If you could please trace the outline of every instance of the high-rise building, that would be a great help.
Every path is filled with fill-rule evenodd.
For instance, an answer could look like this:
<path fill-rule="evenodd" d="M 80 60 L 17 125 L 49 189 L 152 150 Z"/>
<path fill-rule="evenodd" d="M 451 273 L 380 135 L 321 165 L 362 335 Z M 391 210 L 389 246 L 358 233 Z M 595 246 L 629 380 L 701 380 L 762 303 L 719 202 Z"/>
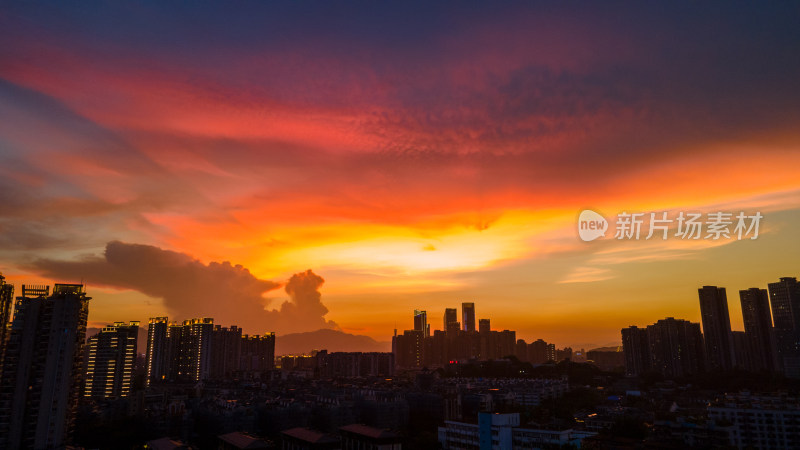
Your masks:
<path fill-rule="evenodd" d="M 649 345 L 653 370 L 667 377 L 679 377 L 698 373 L 704 371 L 703 344 L 703 336 L 700 329 L 700 324 L 669 317 L 647 327 L 647 338 Z"/>
<path fill-rule="evenodd" d="M 422 332 L 425 336 L 430 336 L 430 329 L 427 320 L 427 312 L 424 310 L 414 310 L 414 330 Z"/>
<path fill-rule="evenodd" d="M 2 362 L 5 349 L 5 345 L 8 335 L 13 309 L 13 285 L 7 284 L 2 274 L 0 272 L 0 373 L 2 370 Z"/>
<path fill-rule="evenodd" d="M 211 334 L 210 378 L 220 380 L 233 377 L 240 368 L 241 360 L 242 338 L 242 330 L 236 326 L 226 327 L 215 325 Z"/>
<path fill-rule="evenodd" d="M 159 380 L 184 381 L 220 380 L 240 376 L 250 379 L 261 378 L 264 373 L 274 368 L 275 356 L 275 333 L 269 333 L 259 336 L 242 335 L 242 329 L 236 326 L 224 327 L 213 324 L 213 319 L 207 318 L 187 320 L 182 323 L 169 323 L 167 317 L 151 318 L 148 340 L 148 372 L 151 382 Z"/>
<path fill-rule="evenodd" d="M 83 351 L 85 339 L 89 300 L 82 285 L 70 284 L 56 284 L 51 295 L 47 286 L 22 286 L 21 296 L 16 299 L 15 314 L 8 337 L 4 367 L 0 381 L 0 448 L 9 450 L 62 448 L 71 443 L 76 415 L 83 372 Z"/>
<path fill-rule="evenodd" d="M 698 290 L 706 355 L 708 369 L 719 370 L 731 370 L 734 366 L 735 360 L 729 313 L 725 288 L 713 286 L 704 286 Z"/>
<path fill-rule="evenodd" d="M 84 396 L 98 398 L 118 398 L 128 396 L 131 391 L 135 364 L 139 325 L 138 321 L 133 321 L 128 324 L 121 322 L 116 322 L 112 325 L 103 328 L 88 340 L 88 352 L 86 374 L 84 382 Z"/>
<path fill-rule="evenodd" d="M 200 318 L 183 321 L 184 332 L 182 334 L 183 341 L 181 347 L 182 352 L 186 352 L 186 358 L 189 364 L 189 378 L 193 381 L 200 381 L 209 379 L 211 367 L 211 351 L 212 341 L 211 337 L 214 327 L 212 318 Z"/>
<path fill-rule="evenodd" d="M 651 370 L 652 363 L 647 330 L 639 328 L 635 326 L 632 326 L 621 330 L 624 356 L 625 360 L 626 375 L 631 376 L 638 376 Z"/>
<path fill-rule="evenodd" d="M 212 334 L 214 326 L 212 318 L 200 318 L 196 319 L 186 320 L 181 324 L 170 323 L 167 328 L 167 379 L 175 381 L 200 381 L 209 379 L 211 372 L 211 360 Z"/>
<path fill-rule="evenodd" d="M 423 332 L 418 330 L 407 330 L 401 335 L 397 335 L 393 337 L 393 347 L 395 355 L 394 358 L 396 365 L 400 367 L 421 367 L 424 362 L 424 342 L 425 338 Z"/>
<path fill-rule="evenodd" d="M 460 322 L 456 321 L 454 322 L 449 322 L 447 327 L 446 330 L 445 330 L 448 336 L 454 336 L 452 337 L 458 336 L 458 335 L 461 330 L 461 326 Z"/>
<path fill-rule="evenodd" d="M 751 288 L 747 290 L 739 290 L 747 346 L 746 351 L 750 353 L 751 369 L 757 370 L 775 371 L 779 370 L 777 349 L 770 310 L 767 290 L 756 288 Z M 741 362 L 737 361 L 738 365 L 742 366 Z"/>
<path fill-rule="evenodd" d="M 447 330 L 436 330 L 432 336 L 427 335 L 430 325 L 425 323 L 425 311 L 415 310 L 415 329 L 406 331 L 398 336 L 396 329 L 392 342 L 392 349 L 397 367 L 439 367 L 470 360 L 487 360 L 504 358 L 516 355 L 520 360 L 529 361 L 527 347 L 524 341 L 518 342 L 514 330 L 491 330 L 490 319 L 480 319 L 480 332 L 473 331 L 467 332 L 459 330 L 457 321 L 452 321 L 455 317 L 455 309 L 451 315 L 450 310 L 446 311 L 445 323 L 449 326 Z M 474 305 L 465 308 L 469 319 L 470 312 L 474 312 Z M 545 359 L 546 347 L 541 352 Z"/>
<path fill-rule="evenodd" d="M 536 364 L 545 364 L 548 360 L 548 343 L 541 339 L 537 339 L 537 340 L 528 344 L 528 359 L 531 363 Z M 553 345 L 553 355 L 555 352 L 555 348 Z"/>
<path fill-rule="evenodd" d="M 240 364 L 240 369 L 246 378 L 260 378 L 266 372 L 274 368 L 275 356 L 275 333 L 268 333 L 263 335 L 253 335 L 255 336 L 243 335 L 242 338 Z"/>
<path fill-rule="evenodd" d="M 529 361 L 528 356 L 528 344 L 522 339 L 518 339 L 515 348 L 515 353 L 514 353 L 518 360 L 525 362 Z"/>
<path fill-rule="evenodd" d="M 463 330 L 467 332 L 472 332 L 476 331 L 476 320 L 475 307 L 474 303 L 470 302 L 469 303 L 465 302 L 466 303 L 462 303 L 462 314 Z"/>
<path fill-rule="evenodd" d="M 800 378 L 800 284 L 795 277 L 783 277 L 777 282 L 768 284 L 775 334 L 779 357 L 779 362 L 784 373 L 787 377 Z"/>
<path fill-rule="evenodd" d="M 189 337 L 185 331 L 184 326 L 176 322 L 170 322 L 167 327 L 166 366 L 166 379 L 170 381 L 188 380 L 190 377 L 190 360 L 188 352 L 183 349 L 188 346 Z"/>
<path fill-rule="evenodd" d="M 555 346 L 556 345 L 552 343 L 548 343 L 546 346 L 546 361 L 557 361 L 557 352 Z"/>
<path fill-rule="evenodd" d="M 558 362 L 566 360 L 571 360 L 573 356 L 573 351 L 571 347 L 566 347 L 563 349 L 557 350 L 556 353 L 556 361 Z"/>
<path fill-rule="evenodd" d="M 494 337 L 496 353 L 495 353 L 489 357 L 494 359 L 499 358 L 505 358 L 509 356 L 514 355 L 516 343 L 516 332 L 512 330 L 503 330 L 501 331 L 487 331 Z"/>
<path fill-rule="evenodd" d="M 169 350 L 167 338 L 168 322 L 168 317 L 156 317 L 149 319 L 148 330 L 148 335 L 145 364 L 146 364 L 146 384 L 149 385 L 154 382 L 166 380 L 168 376 L 168 362 Z"/>
<path fill-rule="evenodd" d="M 445 310 L 443 324 L 443 331 L 447 331 L 451 330 L 452 324 L 458 323 L 457 312 L 457 308 L 446 308 Z M 460 328 L 456 325 L 455 329 L 457 330 Z"/>
<path fill-rule="evenodd" d="M 742 370 L 753 371 L 759 370 L 758 365 L 754 357 L 754 349 L 751 342 L 749 341 L 747 333 L 743 331 L 732 331 L 732 341 L 736 363 L 736 367 Z"/>

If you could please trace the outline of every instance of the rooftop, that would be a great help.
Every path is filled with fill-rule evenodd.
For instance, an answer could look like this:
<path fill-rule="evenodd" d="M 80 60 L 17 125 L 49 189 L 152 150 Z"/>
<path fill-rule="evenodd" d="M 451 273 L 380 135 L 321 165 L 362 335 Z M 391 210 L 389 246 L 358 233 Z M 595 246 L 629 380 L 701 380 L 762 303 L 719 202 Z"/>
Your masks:
<path fill-rule="evenodd" d="M 233 432 L 218 436 L 219 439 L 240 449 L 263 449 L 268 448 L 267 442 L 263 440 L 241 432 Z"/>
<path fill-rule="evenodd" d="M 361 424 L 354 424 L 341 427 L 340 430 L 357 434 L 377 439 L 397 438 L 398 436 L 394 433 L 390 431 L 386 430 L 379 429 L 365 425 Z"/>
<path fill-rule="evenodd" d="M 302 428 L 298 427 L 283 431 L 282 434 L 283 434 L 302 441 L 312 443 L 334 443 L 339 442 L 337 438 L 328 434 L 307 428 Z"/>

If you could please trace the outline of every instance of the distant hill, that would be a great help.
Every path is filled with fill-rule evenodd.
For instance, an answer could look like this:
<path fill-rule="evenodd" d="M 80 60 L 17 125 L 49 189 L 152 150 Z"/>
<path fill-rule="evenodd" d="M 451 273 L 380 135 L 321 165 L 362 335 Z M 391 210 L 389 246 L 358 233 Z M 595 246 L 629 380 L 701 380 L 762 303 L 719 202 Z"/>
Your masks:
<path fill-rule="evenodd" d="M 315 331 L 282 335 L 276 337 L 276 355 L 308 353 L 312 350 L 320 350 L 325 349 L 330 352 L 339 351 L 354 351 L 371 352 L 375 351 L 386 352 L 391 351 L 391 342 L 385 342 L 377 341 L 368 336 L 351 334 L 336 330 L 328 329 L 321 329 Z M 142 354 L 146 352 L 147 336 L 147 327 L 139 327 L 137 351 Z M 86 335 L 87 339 L 99 332 L 100 328 L 88 327 Z"/>
<path fill-rule="evenodd" d="M 605 347 L 595 348 L 588 351 L 612 352 L 616 352 L 621 351 L 621 346 L 607 346 Z"/>
<path fill-rule="evenodd" d="M 326 329 L 321 329 L 315 331 L 283 335 L 276 338 L 276 355 L 308 353 L 312 350 L 327 350 L 331 352 L 338 351 L 385 352 L 391 351 L 391 342 L 377 341 L 368 336 L 350 334 L 338 330 Z"/>

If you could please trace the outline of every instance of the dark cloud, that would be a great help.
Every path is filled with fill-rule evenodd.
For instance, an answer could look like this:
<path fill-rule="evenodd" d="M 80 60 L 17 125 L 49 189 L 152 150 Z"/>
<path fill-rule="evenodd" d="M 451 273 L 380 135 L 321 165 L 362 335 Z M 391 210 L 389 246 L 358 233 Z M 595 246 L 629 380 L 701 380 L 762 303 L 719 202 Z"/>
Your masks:
<path fill-rule="evenodd" d="M 319 289 L 324 280 L 310 270 L 294 275 L 285 286 L 291 300 L 285 301 L 277 310 L 268 310 L 267 293 L 280 287 L 281 283 L 257 278 L 247 268 L 227 262 L 212 262 L 205 264 L 187 254 L 166 250 L 153 246 L 112 241 L 108 243 L 103 256 L 90 256 L 78 261 L 36 259 L 28 268 L 52 279 L 63 280 L 83 280 L 85 284 L 135 290 L 152 297 L 162 298 L 173 319 L 184 319 L 194 317 L 213 317 L 216 323 L 224 325 L 237 324 L 248 333 L 261 333 L 269 331 L 288 332 L 304 331 L 336 327 L 335 323 L 324 320 L 328 310 L 321 301 Z M 95 302 L 104 301 L 100 296 Z"/>

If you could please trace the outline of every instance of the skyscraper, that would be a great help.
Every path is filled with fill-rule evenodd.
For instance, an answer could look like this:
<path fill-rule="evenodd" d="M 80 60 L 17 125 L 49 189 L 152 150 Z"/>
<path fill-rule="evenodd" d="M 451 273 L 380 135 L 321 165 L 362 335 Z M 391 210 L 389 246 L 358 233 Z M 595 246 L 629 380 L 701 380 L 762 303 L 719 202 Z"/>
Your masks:
<path fill-rule="evenodd" d="M 462 314 L 463 330 L 467 332 L 472 332 L 476 331 L 476 322 L 475 307 L 474 303 L 468 302 L 470 303 L 464 302 L 462 305 Z"/>
<path fill-rule="evenodd" d="M 240 368 L 246 378 L 260 378 L 266 372 L 274 368 L 275 354 L 275 333 L 265 333 L 267 334 L 250 336 L 246 335 L 242 336 Z"/>
<path fill-rule="evenodd" d="M 13 307 L 13 285 L 7 284 L 6 285 L 4 276 L 0 272 L 0 372 L 2 372 L 2 362 L 5 351 L 5 346 L 9 330 Z"/>
<path fill-rule="evenodd" d="M 652 366 L 650 348 L 646 329 L 641 329 L 635 326 L 632 326 L 621 330 L 624 355 L 625 359 L 626 376 L 637 376 L 650 371 Z"/>
<path fill-rule="evenodd" d="M 769 283 L 768 287 L 780 364 L 786 377 L 800 378 L 800 284 L 795 277 L 782 277 L 777 283 Z"/>
<path fill-rule="evenodd" d="M 85 338 L 89 302 L 82 285 L 68 284 L 55 284 L 52 296 L 46 286 L 22 286 L 22 296 L 17 298 L 15 315 L 9 334 L 6 351 L 4 369 L 0 378 L 0 448 L 9 450 L 26 449 L 60 448 L 71 443 L 83 372 L 83 349 Z"/>
<path fill-rule="evenodd" d="M 198 318 L 185 321 L 181 324 L 171 323 L 167 326 L 167 350 L 166 379 L 176 381 L 200 381 L 209 379 L 211 371 L 211 356 L 213 324 L 213 318 Z"/>
<path fill-rule="evenodd" d="M 649 346 L 653 370 L 667 377 L 679 377 L 702 372 L 704 368 L 703 359 L 703 336 L 700 329 L 700 324 L 669 317 L 647 327 L 647 338 Z"/>
<path fill-rule="evenodd" d="M 84 396 L 98 398 L 117 398 L 129 396 L 131 390 L 136 356 L 139 322 L 135 321 L 128 323 L 116 322 L 112 325 L 102 328 L 100 332 L 88 339 L 88 354 L 84 390 Z"/>
<path fill-rule="evenodd" d="M 451 330 L 452 324 L 458 323 L 457 312 L 457 308 L 446 308 L 445 311 L 444 316 L 443 331 L 447 331 Z M 460 327 L 454 327 L 457 329 Z"/>
<path fill-rule="evenodd" d="M 430 336 L 430 329 L 427 322 L 427 312 L 423 310 L 414 310 L 414 330 L 422 332 L 425 336 Z"/>
<path fill-rule="evenodd" d="M 536 364 L 542 364 L 548 362 L 548 343 L 541 339 L 537 339 L 537 340 L 528 344 L 528 359 L 531 363 Z M 553 345 L 553 356 L 555 352 Z"/>
<path fill-rule="evenodd" d="M 181 351 L 183 352 L 188 363 L 189 373 L 189 378 L 193 381 L 200 381 L 208 379 L 210 375 L 211 361 L 212 332 L 214 327 L 212 318 L 199 318 L 183 321 L 183 327 Z"/>
<path fill-rule="evenodd" d="M 425 338 L 423 333 L 418 330 L 407 330 L 401 335 L 397 335 L 393 337 L 393 345 L 395 364 L 399 367 L 421 367 L 424 362 L 424 344 Z"/>
<path fill-rule="evenodd" d="M 751 288 L 747 290 L 739 290 L 747 346 L 747 350 L 750 354 L 750 359 L 753 365 L 750 369 L 774 371 L 779 370 L 777 350 L 769 304 L 769 299 L 767 290 L 756 288 Z M 740 366 L 743 364 L 737 361 Z"/>
<path fill-rule="evenodd" d="M 148 338 L 146 352 L 146 384 L 149 386 L 152 382 L 162 381 L 166 379 L 168 375 L 168 343 L 167 339 L 168 317 L 156 317 L 149 319 L 148 330 Z"/>
<path fill-rule="evenodd" d="M 732 340 L 736 363 L 736 367 L 743 370 L 753 371 L 760 370 L 759 365 L 755 358 L 755 354 L 753 346 L 748 337 L 747 333 L 743 331 L 732 331 Z"/>
<path fill-rule="evenodd" d="M 546 361 L 557 361 L 557 356 L 556 351 L 555 344 L 550 343 L 546 343 Z"/>
<path fill-rule="evenodd" d="M 482 333 L 488 333 L 491 331 L 490 320 L 491 319 L 479 319 L 479 332 Z"/>
<path fill-rule="evenodd" d="M 704 286 L 698 290 L 706 355 L 709 369 L 722 370 L 732 370 L 735 360 L 729 313 L 725 288 L 713 286 Z"/>
<path fill-rule="evenodd" d="M 165 367 L 166 371 L 166 379 L 172 381 L 181 381 L 190 379 L 190 361 L 188 352 L 183 349 L 188 346 L 189 337 L 185 330 L 184 326 L 176 322 L 170 322 L 167 327 L 166 354 L 166 363 Z"/>
<path fill-rule="evenodd" d="M 236 326 L 226 327 L 215 325 L 211 337 L 211 353 L 210 378 L 219 380 L 233 377 L 240 367 L 241 361 L 242 339 L 242 330 Z"/>

